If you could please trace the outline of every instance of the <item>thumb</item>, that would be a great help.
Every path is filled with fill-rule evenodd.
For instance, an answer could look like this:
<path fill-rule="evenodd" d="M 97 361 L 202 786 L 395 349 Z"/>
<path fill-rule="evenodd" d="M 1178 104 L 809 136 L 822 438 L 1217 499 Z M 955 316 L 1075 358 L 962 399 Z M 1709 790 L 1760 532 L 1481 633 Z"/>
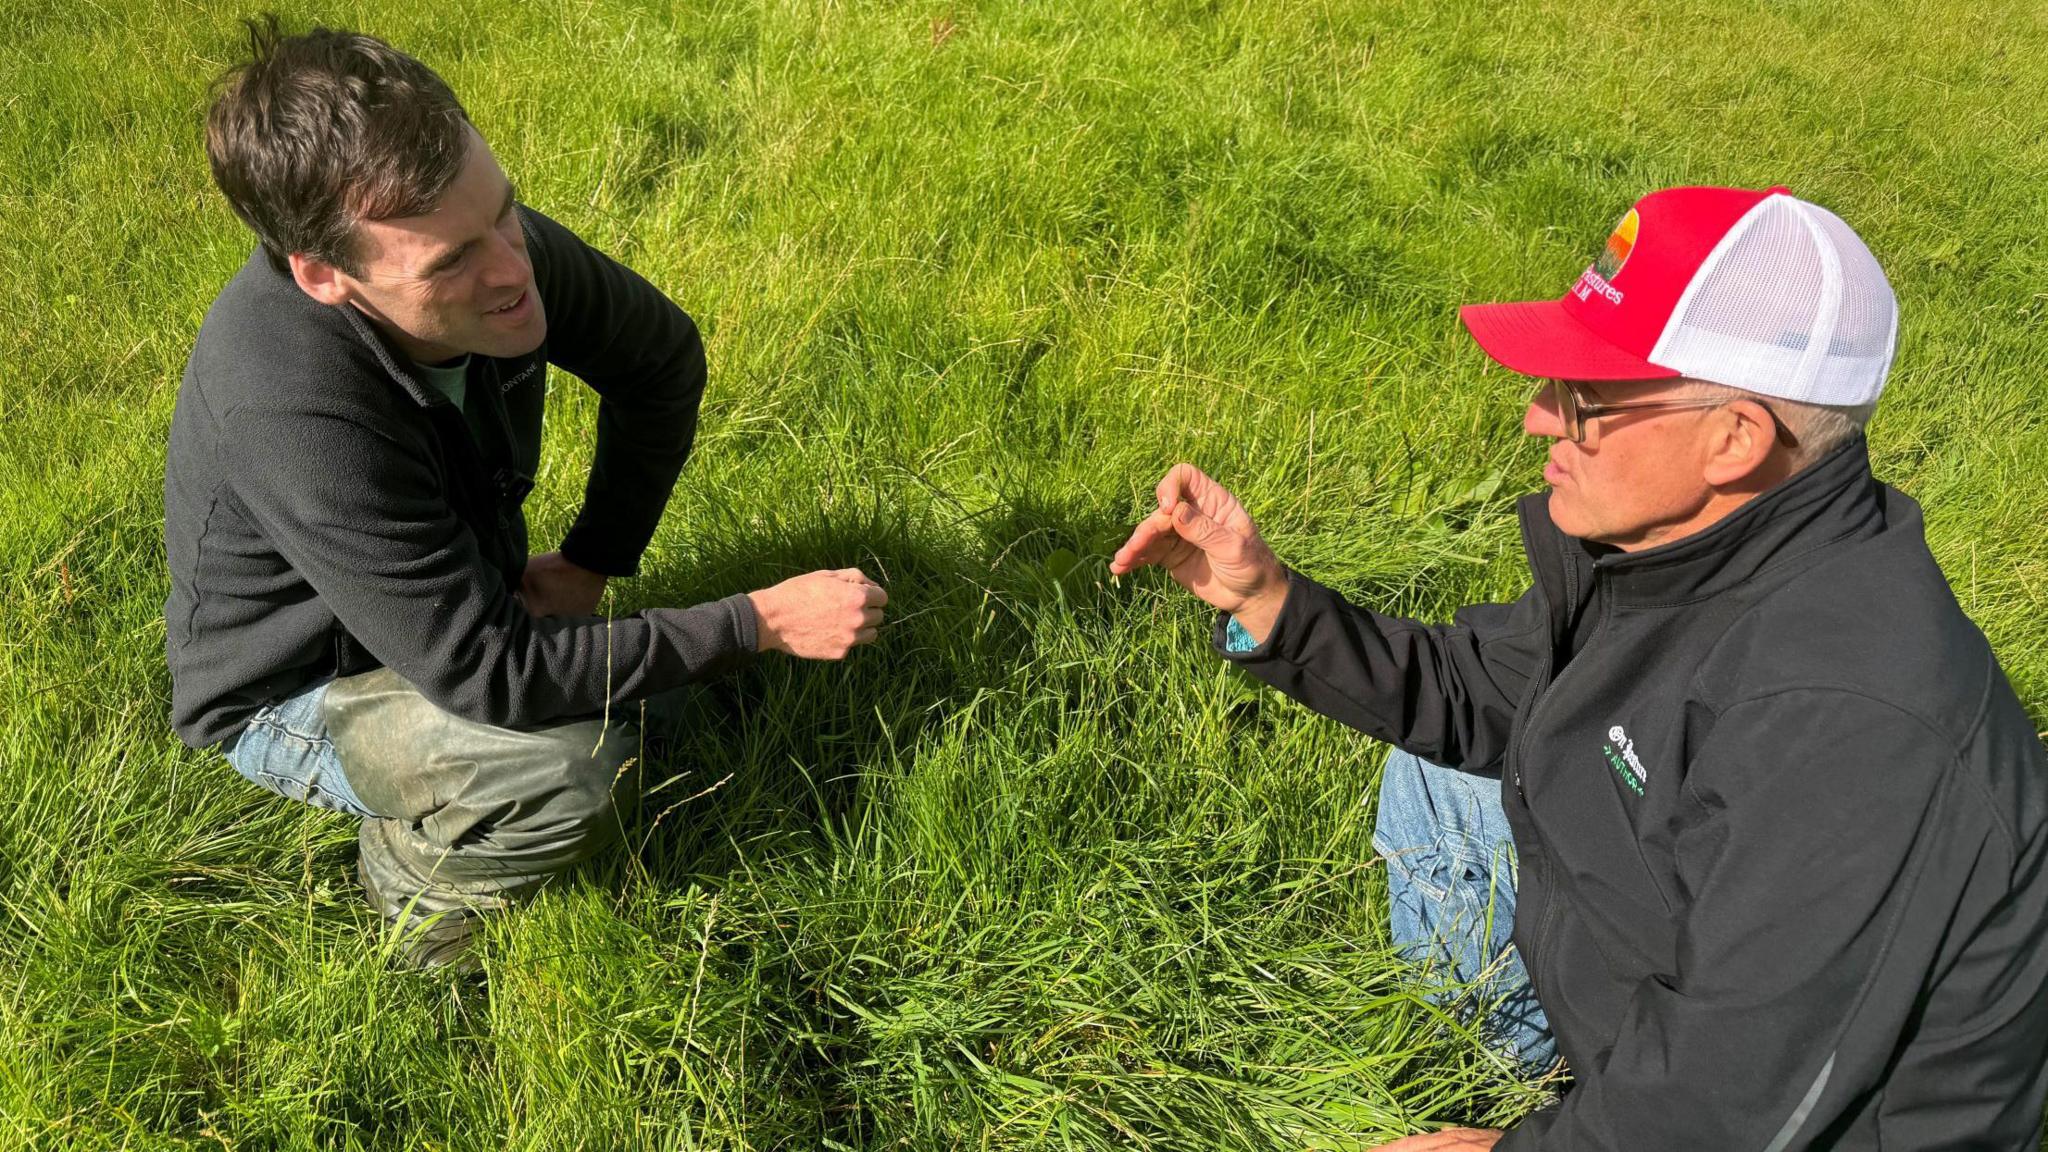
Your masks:
<path fill-rule="evenodd" d="M 1206 552 L 1214 551 L 1229 534 L 1215 521 L 1204 514 L 1191 502 L 1181 500 L 1173 510 L 1173 523 L 1176 534 L 1190 543 Z"/>

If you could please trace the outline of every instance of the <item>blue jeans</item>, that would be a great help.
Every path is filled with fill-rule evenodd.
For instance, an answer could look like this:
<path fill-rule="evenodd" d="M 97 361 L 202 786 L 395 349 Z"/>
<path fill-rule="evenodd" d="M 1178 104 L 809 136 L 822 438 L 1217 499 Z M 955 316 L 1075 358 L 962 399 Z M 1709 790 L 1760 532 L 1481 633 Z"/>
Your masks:
<path fill-rule="evenodd" d="M 1484 1013 L 1483 1034 L 1527 1072 L 1542 1072 L 1556 1059 L 1556 1044 L 1512 938 L 1515 901 L 1515 850 L 1501 801 L 1499 781 L 1435 765 L 1396 748 L 1384 766 L 1373 844 L 1387 862 L 1392 936 L 1400 953 L 1449 985 L 1432 998 L 1471 994 L 1473 1007 Z"/>
<path fill-rule="evenodd" d="M 343 772 L 341 760 L 327 732 L 322 704 L 331 680 L 322 680 L 291 697 L 260 709 L 225 753 L 231 765 L 250 782 L 287 798 L 361 817 L 374 816 L 357 796 Z"/>

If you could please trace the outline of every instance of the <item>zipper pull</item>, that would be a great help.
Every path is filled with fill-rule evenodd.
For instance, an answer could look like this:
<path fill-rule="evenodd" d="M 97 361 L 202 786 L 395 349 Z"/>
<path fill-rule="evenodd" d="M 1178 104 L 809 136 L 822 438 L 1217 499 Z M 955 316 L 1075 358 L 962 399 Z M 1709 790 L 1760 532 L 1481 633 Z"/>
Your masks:
<path fill-rule="evenodd" d="M 515 504 L 522 502 L 534 487 L 532 478 L 523 473 L 508 467 L 500 467 L 493 474 L 493 482 L 502 500 Z"/>

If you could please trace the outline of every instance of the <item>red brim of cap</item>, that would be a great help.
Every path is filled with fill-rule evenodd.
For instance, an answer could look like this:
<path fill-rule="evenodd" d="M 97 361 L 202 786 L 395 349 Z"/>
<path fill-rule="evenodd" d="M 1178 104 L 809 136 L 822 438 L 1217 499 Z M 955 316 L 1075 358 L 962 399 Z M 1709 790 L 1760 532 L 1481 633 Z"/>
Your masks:
<path fill-rule="evenodd" d="M 1682 374 L 1654 364 L 1602 338 L 1566 312 L 1561 301 L 1541 301 L 1467 305 L 1460 309 L 1459 317 L 1480 347 L 1494 360 L 1514 372 L 1533 377 L 1573 380 L 1640 380 L 1673 378 Z"/>

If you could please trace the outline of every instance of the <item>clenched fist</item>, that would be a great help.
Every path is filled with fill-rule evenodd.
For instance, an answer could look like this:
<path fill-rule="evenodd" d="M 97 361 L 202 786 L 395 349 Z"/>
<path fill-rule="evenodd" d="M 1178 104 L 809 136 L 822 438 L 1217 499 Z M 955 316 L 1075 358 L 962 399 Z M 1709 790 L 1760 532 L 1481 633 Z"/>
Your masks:
<path fill-rule="evenodd" d="M 758 648 L 762 651 L 782 651 L 806 659 L 835 660 L 844 658 L 853 647 L 875 641 L 888 599 L 887 592 L 857 569 L 820 570 L 795 577 L 769 588 L 749 593 L 757 613 Z"/>

